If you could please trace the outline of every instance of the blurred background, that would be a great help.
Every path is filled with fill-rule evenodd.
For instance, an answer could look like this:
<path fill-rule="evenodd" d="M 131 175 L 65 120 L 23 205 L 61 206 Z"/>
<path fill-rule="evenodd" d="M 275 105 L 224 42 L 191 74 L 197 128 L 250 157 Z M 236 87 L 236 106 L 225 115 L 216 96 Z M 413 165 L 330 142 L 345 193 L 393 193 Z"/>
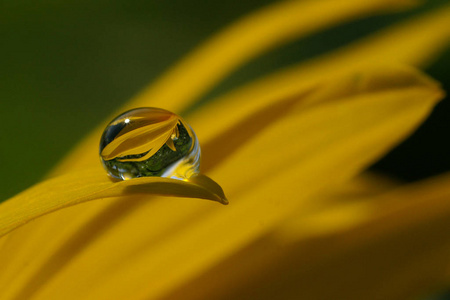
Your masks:
<path fill-rule="evenodd" d="M 7 199 L 41 179 L 82 137 L 135 94 L 208 37 L 234 20 L 253 10 L 273 2 L 268 0 L 220 1 L 181 0 L 159 1 L 129 0 L 96 1 L 76 0 L 44 0 L 40 1 L 2 0 L 0 4 L 0 119 L 3 127 L 0 136 L 0 201 Z M 449 3 L 443 0 L 431 0 L 416 8 L 406 11 L 379 15 L 345 24 L 289 44 L 252 61 L 234 73 L 200 101 L 207 101 L 217 95 L 234 87 L 288 65 L 326 53 L 393 24 Z M 450 127 L 450 106 L 447 99 L 438 105 L 429 120 L 410 138 L 372 167 L 376 171 L 407 181 L 414 181 L 450 170 L 450 145 L 447 141 Z M 450 52 L 448 48 L 434 64 L 424 70 L 443 84 L 445 90 L 450 91 Z"/>

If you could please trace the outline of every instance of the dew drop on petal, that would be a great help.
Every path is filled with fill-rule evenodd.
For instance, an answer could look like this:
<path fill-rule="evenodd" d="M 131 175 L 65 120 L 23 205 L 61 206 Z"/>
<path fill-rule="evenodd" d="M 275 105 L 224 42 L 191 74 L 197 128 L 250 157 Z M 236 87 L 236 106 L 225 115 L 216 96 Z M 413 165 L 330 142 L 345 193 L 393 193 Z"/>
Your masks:
<path fill-rule="evenodd" d="M 110 122 L 104 131 L 100 141 L 99 154 L 103 166 L 110 176 L 119 179 L 126 180 L 134 178 L 151 176 L 166 177 L 185 180 L 199 173 L 200 157 L 200 146 L 194 131 L 181 117 L 164 109 L 147 107 L 149 108 L 139 108 L 128 111 L 120 115 Z"/>

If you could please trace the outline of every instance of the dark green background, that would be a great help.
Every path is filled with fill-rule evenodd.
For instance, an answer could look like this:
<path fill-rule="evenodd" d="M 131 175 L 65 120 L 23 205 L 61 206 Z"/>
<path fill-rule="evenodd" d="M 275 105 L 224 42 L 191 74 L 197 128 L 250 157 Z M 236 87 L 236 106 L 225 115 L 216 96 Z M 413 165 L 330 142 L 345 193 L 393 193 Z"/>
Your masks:
<path fill-rule="evenodd" d="M 0 118 L 2 126 L 0 138 L 1 187 L 0 200 L 6 199 L 39 180 L 53 166 L 92 128 L 165 70 L 201 42 L 228 23 L 252 10 L 273 1 L 201 1 L 197 0 L 145 1 L 23 1 L 0 1 Z M 201 101 L 206 101 L 215 95 L 280 67 L 316 56 L 344 45 L 355 39 L 399 21 L 448 3 L 438 0 L 407 12 L 377 16 L 343 25 L 293 43 L 256 59 L 236 72 Z M 445 102 L 439 105 L 432 117 L 413 137 L 375 166 L 379 170 L 409 180 L 418 179 L 450 169 L 449 148 L 447 144 L 449 105 Z M 427 70 L 431 75 L 444 83 L 448 91 L 450 58 L 448 50 L 438 62 Z"/>

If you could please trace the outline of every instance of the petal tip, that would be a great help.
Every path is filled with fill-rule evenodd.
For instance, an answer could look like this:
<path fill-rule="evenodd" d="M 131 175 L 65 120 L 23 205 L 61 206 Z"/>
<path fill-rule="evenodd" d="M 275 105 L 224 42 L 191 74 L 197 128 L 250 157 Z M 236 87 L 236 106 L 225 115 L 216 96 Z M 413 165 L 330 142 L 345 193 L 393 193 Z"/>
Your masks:
<path fill-rule="evenodd" d="M 224 205 L 228 205 L 229 203 L 228 199 L 224 196 L 222 197 L 220 197 L 219 202 L 220 203 Z"/>

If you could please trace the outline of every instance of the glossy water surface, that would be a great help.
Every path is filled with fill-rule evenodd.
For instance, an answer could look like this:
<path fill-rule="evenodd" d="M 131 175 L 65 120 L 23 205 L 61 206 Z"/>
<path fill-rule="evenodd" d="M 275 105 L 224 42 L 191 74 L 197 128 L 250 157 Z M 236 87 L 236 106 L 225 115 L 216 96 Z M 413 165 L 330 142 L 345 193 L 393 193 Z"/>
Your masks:
<path fill-rule="evenodd" d="M 196 136 L 192 128 L 179 116 L 162 108 L 139 108 L 128 111 L 115 118 L 105 129 L 100 141 L 99 153 L 102 164 L 110 176 L 124 180 L 146 176 L 157 176 L 174 178 L 184 180 L 198 173 L 200 161 L 200 147 Z"/>

